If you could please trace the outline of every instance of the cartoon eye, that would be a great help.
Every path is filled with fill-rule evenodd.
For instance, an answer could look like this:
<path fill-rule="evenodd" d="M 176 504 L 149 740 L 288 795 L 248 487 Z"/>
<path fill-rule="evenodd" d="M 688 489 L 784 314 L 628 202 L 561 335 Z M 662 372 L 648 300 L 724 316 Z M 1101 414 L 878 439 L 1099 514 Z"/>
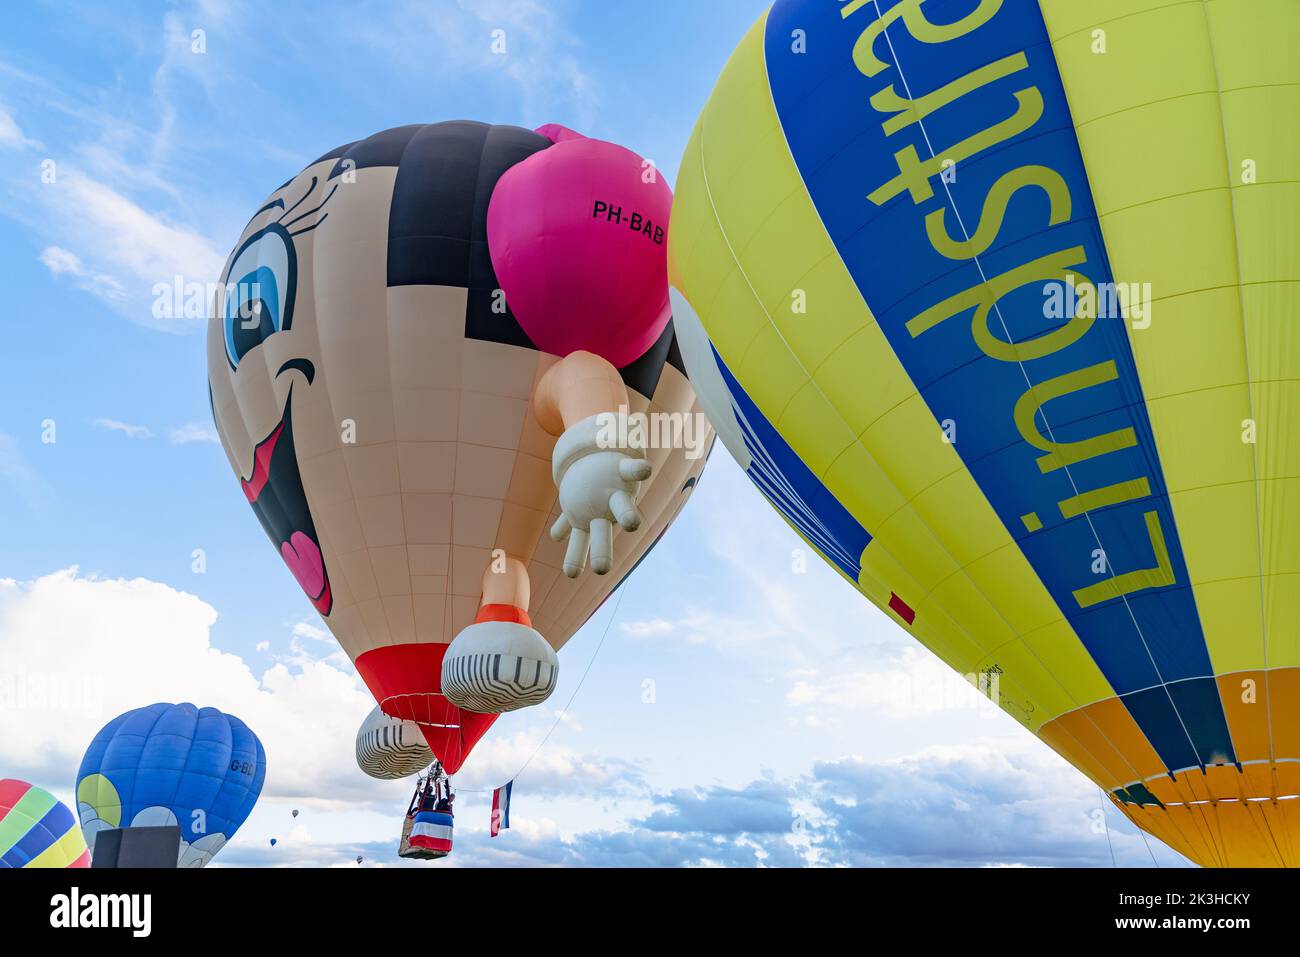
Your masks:
<path fill-rule="evenodd" d="M 269 226 L 250 237 L 236 253 L 227 276 L 222 314 L 227 355 L 232 367 L 237 367 L 243 356 L 270 336 L 291 327 L 297 280 L 296 250 L 290 234 L 277 223 Z"/>

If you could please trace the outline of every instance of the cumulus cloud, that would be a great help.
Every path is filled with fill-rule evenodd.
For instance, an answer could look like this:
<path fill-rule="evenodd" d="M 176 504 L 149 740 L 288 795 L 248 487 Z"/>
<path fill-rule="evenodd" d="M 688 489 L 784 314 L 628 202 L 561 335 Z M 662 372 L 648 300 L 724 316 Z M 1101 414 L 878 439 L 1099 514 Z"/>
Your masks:
<path fill-rule="evenodd" d="M 0 770 L 3 774 L 49 781 L 55 786 L 73 775 L 88 742 L 107 721 L 123 711 L 160 701 L 186 701 L 219 708 L 242 717 L 262 739 L 269 760 L 265 794 L 342 807 L 392 796 L 357 770 L 352 752 L 356 728 L 374 703 L 355 673 L 332 662 L 302 658 L 292 663 L 279 661 L 258 675 L 238 656 L 211 646 L 210 633 L 217 611 L 196 596 L 147 579 L 99 579 L 70 568 L 31 581 L 0 580 Z"/>
<path fill-rule="evenodd" d="M 814 709 L 822 715 L 830 708 L 850 712 L 869 712 L 899 719 L 943 712 L 969 711 L 973 715 L 988 718 L 996 716 L 997 707 L 968 677 L 958 674 L 933 655 L 919 648 L 904 646 L 896 654 L 866 666 L 806 669 L 792 673 L 792 682 L 785 699 L 795 709 Z"/>
<path fill-rule="evenodd" d="M 581 752 L 549 739 L 542 747 L 545 728 L 538 730 L 521 730 L 511 734 L 498 732 L 486 738 L 476 746 L 473 758 L 456 778 L 458 782 L 469 788 L 488 788 L 513 779 L 525 768 L 527 791 L 535 794 L 582 796 L 642 795 L 650 793 L 642 772 L 635 763 L 615 756 Z"/>

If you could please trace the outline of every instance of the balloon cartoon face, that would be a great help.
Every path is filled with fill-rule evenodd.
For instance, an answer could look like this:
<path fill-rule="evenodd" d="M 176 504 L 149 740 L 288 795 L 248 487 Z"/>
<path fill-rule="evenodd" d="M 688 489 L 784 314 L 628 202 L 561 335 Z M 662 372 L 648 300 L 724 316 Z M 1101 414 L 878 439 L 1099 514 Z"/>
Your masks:
<path fill-rule="evenodd" d="M 213 413 L 224 449 L 245 496 L 292 575 L 349 655 L 385 710 L 410 718 L 393 703 L 436 687 L 442 648 L 476 618 L 484 568 L 498 550 L 522 562 L 531 578 L 532 623 L 558 649 L 652 545 L 679 510 L 704 463 L 712 434 L 697 409 L 666 311 L 666 220 L 671 193 L 660 179 L 643 183 L 640 158 L 612 144 L 470 121 L 392 129 L 332 151 L 273 193 L 250 220 L 229 259 L 208 329 L 208 374 Z M 556 439 L 539 425 L 530 405 L 536 383 L 558 359 L 555 349 L 586 349 L 616 366 L 636 414 L 667 414 L 700 426 L 691 441 L 648 451 L 656 475 L 642 486 L 642 529 L 617 538 L 611 575 L 569 582 L 559 573 L 565 550 L 546 534 L 558 514 L 549 458 Z M 594 274 L 583 266 L 591 231 L 621 228 L 592 212 L 612 195 L 665 227 L 660 239 L 624 228 L 617 239 L 639 274 L 658 277 L 658 288 L 628 297 L 616 269 Z M 493 719 L 447 712 L 427 717 L 426 736 L 445 764 L 455 764 Z M 573 185 L 572 161 L 560 164 L 567 188 L 553 188 L 551 165 L 530 170 L 528 163 L 561 146 L 580 162 L 612 167 L 617 183 L 593 175 L 590 196 Z M 496 207 L 494 254 L 487 221 L 497 185 L 508 170 L 517 174 L 507 202 Z M 583 309 L 566 311 L 565 288 L 582 292 Z M 543 242 L 554 226 L 574 241 Z M 438 743 L 433 724 L 457 740 Z M 508 278 L 494 267 L 509 254 Z"/>
<path fill-rule="evenodd" d="M 242 490 L 270 538 L 279 546 L 283 559 L 318 611 L 327 616 L 332 608 L 332 596 L 316 529 L 303 487 L 295 449 L 292 398 L 295 384 L 303 391 L 313 386 L 319 361 L 310 284 L 300 280 L 296 238 L 317 227 L 338 184 L 326 191 L 319 176 L 292 181 L 260 212 L 230 259 L 211 335 L 219 335 L 228 374 L 209 377 L 213 400 L 244 392 L 257 399 L 240 404 L 240 413 L 249 441 L 227 443 L 225 447 L 240 478 Z M 264 364 L 277 362 L 274 371 Z"/>

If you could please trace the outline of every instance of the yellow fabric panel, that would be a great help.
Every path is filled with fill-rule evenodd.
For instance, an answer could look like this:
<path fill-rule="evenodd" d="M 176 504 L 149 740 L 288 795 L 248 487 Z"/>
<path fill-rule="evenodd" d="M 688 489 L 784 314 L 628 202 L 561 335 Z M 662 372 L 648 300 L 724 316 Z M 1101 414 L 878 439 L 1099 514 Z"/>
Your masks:
<path fill-rule="evenodd" d="M 1300 124 L 1293 122 L 1279 122 L 1279 117 L 1300 117 L 1300 86 L 1293 75 L 1286 85 L 1273 85 L 1224 91 L 1221 96 L 1222 110 L 1222 134 L 1226 139 L 1228 167 L 1235 183 L 1242 183 L 1241 177 L 1246 161 L 1252 162 L 1256 185 L 1300 182 Z"/>
<path fill-rule="evenodd" d="M 998 689 L 1004 707 L 1031 728 L 1035 730 L 1045 722 L 1076 707 L 1077 703 L 1053 677 L 1053 672 L 1037 652 L 1037 648 L 1020 639 L 1013 639 L 998 647 L 978 662 L 974 670 L 975 674 L 986 674 L 990 668 L 995 666 L 1003 672 L 998 679 Z M 1072 677 L 1070 691 L 1076 692 L 1077 684 Z M 1027 695 L 1030 688 L 1034 689 L 1033 695 Z"/>
<path fill-rule="evenodd" d="M 1113 695 L 1113 690 L 1083 645 L 1076 640 L 1070 640 L 1075 636 L 1072 627 L 1062 616 L 1042 627 L 1024 633 L 1022 639 L 1033 651 L 1046 668 L 1054 675 L 1070 675 L 1069 686 L 1076 698 L 1085 701 L 1097 701 Z"/>
<path fill-rule="evenodd" d="M 1244 526 L 1253 536 L 1255 529 L 1255 498 L 1252 484 L 1244 482 L 1198 488 L 1172 493 L 1170 499 L 1177 521 L 1184 552 L 1189 556 L 1188 565 L 1194 587 L 1202 582 L 1249 577 L 1255 579 L 1258 574 L 1258 555 L 1255 547 L 1232 547 L 1242 536 L 1239 531 Z M 1214 638 L 1207 631 L 1207 638 L 1211 640 L 1211 651 L 1215 653 Z M 1198 607 L 1201 603 L 1201 593 L 1197 591 Z M 1226 670 L 1216 667 L 1216 674 Z"/>
<path fill-rule="evenodd" d="M 1214 56 L 1221 90 L 1228 90 L 1295 83 L 1300 76 L 1300 64 L 1296 58 L 1297 27 L 1300 23 L 1300 13 L 1294 0 L 1205 0 L 1203 11 L 1214 39 Z"/>
<path fill-rule="evenodd" d="M 1182 3 L 1197 2 L 1201 0 L 1089 0 L 1085 4 L 1074 0 L 1040 0 L 1040 6 L 1050 35 L 1055 39 L 1079 31 L 1106 25 L 1115 20 Z"/>
<path fill-rule="evenodd" d="M 1039 0 L 1076 126 L 1083 126 L 1095 119 L 1146 104 L 1195 93 L 1215 91 L 1213 58 L 1204 38 L 1206 21 L 1199 0 L 1154 6 L 1146 11 L 1107 20 L 1102 4 L 1080 3 L 1075 0 Z M 1098 26 L 1105 30 L 1105 53 L 1094 53 L 1092 29 Z M 1146 162 L 1128 149 L 1117 149 L 1129 163 Z M 1093 168 L 1086 150 L 1084 156 L 1091 177 Z M 1134 4 L 1123 3 L 1125 11 L 1134 10 Z"/>
<path fill-rule="evenodd" d="M 1250 358 L 1253 377 L 1260 382 L 1300 378 L 1300 348 L 1297 344 L 1298 333 L 1295 317 L 1300 314 L 1300 282 L 1277 282 L 1245 287 L 1240 290 L 1245 318 L 1246 351 Z"/>
<path fill-rule="evenodd" d="M 1247 366 L 1241 326 L 1238 289 L 1235 285 L 1199 291 L 1163 300 L 1152 305 L 1152 327 L 1134 331 L 1130 338 L 1136 363 L 1143 373 L 1142 386 L 1148 404 L 1167 396 L 1245 383 Z M 1235 432 L 1240 443 L 1240 421 L 1248 416 L 1242 409 Z M 1238 397 L 1239 405 L 1248 399 L 1244 389 Z"/>
<path fill-rule="evenodd" d="M 1161 460 L 1168 488 L 1173 495 L 1184 490 L 1237 483 L 1253 486 L 1254 460 L 1251 444 L 1243 441 L 1243 421 L 1249 417 L 1248 389 L 1244 384 L 1204 389 L 1148 399 L 1147 408 L 1153 430 L 1160 441 Z M 1253 521 L 1249 537 L 1250 552 L 1256 549 Z"/>
<path fill-rule="evenodd" d="M 1150 103 L 1102 116 L 1079 125 L 1076 132 L 1085 153 L 1114 150 L 1116 144 L 1142 143 L 1140 162 L 1130 156 L 1128 177 L 1115 181 L 1102 196 L 1097 197 L 1099 215 L 1104 215 L 1170 197 L 1212 189 L 1222 189 L 1224 185 L 1223 135 L 1220 125 L 1218 95 L 1212 91 Z M 1090 62 L 1095 66 L 1109 63 L 1107 57 L 1097 56 Z"/>
<path fill-rule="evenodd" d="M 1200 620 L 1207 635 L 1239 635 L 1242 641 L 1222 643 L 1214 660 L 1215 667 L 1221 674 L 1246 671 L 1260 666 L 1263 622 L 1260 595 L 1261 582 L 1253 572 L 1244 577 L 1226 578 L 1195 583 L 1194 588 Z M 1242 506 L 1240 512 L 1253 522 L 1253 498 L 1246 486 L 1236 486 L 1235 500 Z M 1240 758 L 1240 743 L 1232 736 Z M 1276 657 L 1274 648 L 1270 646 L 1270 658 Z M 1212 534 L 1217 525 L 1206 531 Z"/>
<path fill-rule="evenodd" d="M 1236 285 L 1237 267 L 1233 230 L 1232 203 L 1227 187 L 1161 199 L 1100 216 L 1100 220 L 1116 283 L 1150 283 L 1153 302 L 1151 327 L 1130 331 L 1130 338 L 1162 334 L 1170 339 L 1182 337 L 1177 324 L 1177 306 L 1166 311 L 1164 301 L 1190 292 Z M 1133 161 L 1131 156 L 1122 160 L 1114 148 L 1097 150 L 1104 163 L 1101 171 L 1094 165 L 1095 157 L 1083 152 L 1094 194 L 1105 189 L 1101 184 L 1110 176 L 1118 176 Z M 1239 316 L 1224 317 L 1239 328 Z"/>
<path fill-rule="evenodd" d="M 1057 630 L 1054 639 L 1073 648 L 1051 658 L 1079 666 L 1059 674 L 1034 657 L 1037 645 L 1012 645 L 1018 635 L 1008 618 L 1037 629 L 1060 616 L 1051 599 L 974 482 L 886 342 L 820 222 L 789 152 L 766 85 L 762 20 L 747 35 L 728 64 L 693 133 L 679 177 L 669 242 L 669 277 L 698 313 L 716 349 L 794 450 L 874 537 L 863 553 L 859 588 L 879 605 L 886 605 L 893 590 L 918 612 L 912 632 L 955 668 L 970 673 L 993 647 L 1014 648 L 1027 674 L 1013 674 L 1006 663 L 1008 687 L 1018 687 L 1020 718 L 1031 715 L 1033 725 L 1113 692 L 1069 628 Z M 962 565 L 987 559 L 975 576 Z M 991 555 L 1005 557 L 995 573 Z"/>
<path fill-rule="evenodd" d="M 1268 644 L 1269 661 L 1272 667 L 1300 667 L 1300 619 L 1300 575 L 1269 575 L 1262 580 L 1263 600 L 1263 613 L 1269 639 Z"/>
<path fill-rule="evenodd" d="M 1116 281 L 1151 283 L 1150 325 L 1129 332 L 1215 672 L 1298 664 L 1295 606 L 1274 577 L 1297 570 L 1300 499 L 1287 480 L 1296 476 L 1298 443 L 1286 417 L 1296 400 L 1290 381 L 1300 377 L 1300 342 L 1293 323 L 1300 304 L 1300 262 L 1294 237 L 1300 209 L 1300 145 L 1300 64 L 1293 53 L 1300 38 L 1300 5 L 1288 0 L 1218 0 L 1166 3 L 1071 3 L 1067 0 L 1040 0 L 1080 142 Z M 1105 31 L 1106 53 L 1094 53 L 1094 25 Z M 1242 442 L 1244 421 L 1253 420 L 1258 444 Z"/>
<path fill-rule="evenodd" d="M 80 857 L 87 849 L 80 827 L 74 824 L 72 828 L 24 866 L 32 868 L 65 868 Z"/>

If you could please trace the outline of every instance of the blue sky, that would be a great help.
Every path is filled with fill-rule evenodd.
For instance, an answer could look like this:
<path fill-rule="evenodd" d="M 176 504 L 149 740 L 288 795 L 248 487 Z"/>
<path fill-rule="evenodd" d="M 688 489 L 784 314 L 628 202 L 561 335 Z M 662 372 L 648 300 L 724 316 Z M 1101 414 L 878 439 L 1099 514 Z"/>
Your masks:
<path fill-rule="evenodd" d="M 82 749 L 99 726 L 122 710 L 160 700 L 191 700 L 241 714 L 266 742 L 270 768 L 262 803 L 220 860 L 233 864 L 397 864 L 393 850 L 408 789 L 365 779 L 352 760 L 353 733 L 372 702 L 257 525 L 228 469 L 208 416 L 202 319 L 155 319 L 152 288 L 176 275 L 215 279 L 242 226 L 267 193 L 326 150 L 391 126 L 464 117 L 531 127 L 551 121 L 624 144 L 655 160 L 671 181 L 695 117 L 731 49 L 766 5 L 760 0 L 669 0 L 651 5 L 566 0 L 431 0 L 379 4 L 209 3 L 28 3 L 7 11 L 0 53 L 0 254 L 7 297 L 0 407 L 0 698 L 0 776 L 28 777 L 68 799 Z M 1096 788 L 946 670 L 817 560 L 797 561 L 803 546 L 719 447 L 685 513 L 632 579 L 564 649 L 561 685 L 548 705 L 502 719 L 463 773 L 455 864 L 819 864 L 1100 865 L 1185 864 L 1102 807 Z M 489 841 L 487 788 L 507 780 L 522 765 L 510 833 Z M 506 55 L 492 53 L 493 30 L 505 30 Z"/>

